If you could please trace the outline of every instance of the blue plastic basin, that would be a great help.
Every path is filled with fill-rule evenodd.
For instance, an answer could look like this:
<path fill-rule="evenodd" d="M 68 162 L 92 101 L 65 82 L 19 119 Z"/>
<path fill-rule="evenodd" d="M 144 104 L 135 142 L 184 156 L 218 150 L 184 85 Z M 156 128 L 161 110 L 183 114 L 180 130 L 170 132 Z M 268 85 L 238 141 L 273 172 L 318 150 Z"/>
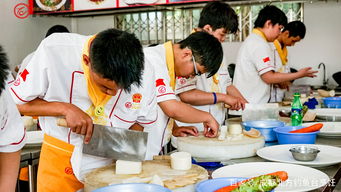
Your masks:
<path fill-rule="evenodd" d="M 279 127 L 274 129 L 275 134 L 276 133 L 279 145 L 280 144 L 315 144 L 316 138 L 317 133 L 319 133 L 319 131 L 308 133 L 288 133 L 291 131 L 303 128 L 305 126 L 285 126 L 283 127 Z"/>
<path fill-rule="evenodd" d="M 266 142 L 272 142 L 277 140 L 276 134 L 274 133 L 273 129 L 277 127 L 282 127 L 286 124 L 284 122 L 275 120 L 255 120 L 253 121 L 248 121 L 242 122 L 242 126 L 243 126 L 245 130 L 249 130 L 252 128 L 259 130 L 264 137 Z"/>
<path fill-rule="evenodd" d="M 129 183 L 125 184 L 117 184 L 108 186 L 94 190 L 93 192 L 171 192 L 171 190 L 167 188 L 163 187 L 159 185 L 152 184 L 138 183 Z"/>
<path fill-rule="evenodd" d="M 323 98 L 323 102 L 325 107 L 330 108 L 341 108 L 341 97 L 325 97 L 327 98 Z"/>

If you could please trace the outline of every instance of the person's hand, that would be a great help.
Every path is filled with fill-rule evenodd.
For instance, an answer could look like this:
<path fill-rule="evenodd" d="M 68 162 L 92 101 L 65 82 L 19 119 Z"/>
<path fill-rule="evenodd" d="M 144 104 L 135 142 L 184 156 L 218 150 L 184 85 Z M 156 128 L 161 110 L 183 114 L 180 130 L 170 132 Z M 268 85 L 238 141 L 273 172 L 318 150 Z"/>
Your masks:
<path fill-rule="evenodd" d="M 203 122 L 204 128 L 204 135 L 205 137 L 209 137 L 212 138 L 217 136 L 219 128 L 219 124 L 218 123 L 213 116 L 209 113 L 206 114 L 208 114 L 208 118 L 207 120 Z"/>
<path fill-rule="evenodd" d="M 225 97 L 224 103 L 230 106 L 229 108 L 232 110 L 238 110 L 242 108 L 243 110 L 245 106 L 245 101 L 243 101 L 243 99 L 229 95 L 226 94 Z"/>
<path fill-rule="evenodd" d="M 308 67 L 300 69 L 297 73 L 299 73 L 301 77 L 316 77 L 316 73 L 319 71 L 313 71 L 311 67 Z"/>
<path fill-rule="evenodd" d="M 190 135 L 194 136 L 198 136 L 199 134 L 197 128 L 193 126 L 178 126 L 174 127 L 172 131 L 172 135 L 176 137 L 186 137 Z"/>
<path fill-rule="evenodd" d="M 79 134 L 84 135 L 84 142 L 85 144 L 89 143 L 90 140 L 92 136 L 93 130 L 93 122 L 90 116 L 86 113 L 76 106 L 72 104 L 68 104 L 65 116 L 67 122 L 67 126 L 72 130 L 72 132 Z"/>

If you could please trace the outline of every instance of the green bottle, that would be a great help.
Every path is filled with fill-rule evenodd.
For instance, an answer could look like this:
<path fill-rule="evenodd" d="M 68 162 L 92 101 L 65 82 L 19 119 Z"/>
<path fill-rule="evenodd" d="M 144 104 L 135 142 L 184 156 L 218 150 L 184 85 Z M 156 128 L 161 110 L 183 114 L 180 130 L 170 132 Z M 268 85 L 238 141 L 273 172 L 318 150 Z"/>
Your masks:
<path fill-rule="evenodd" d="M 302 125 L 303 113 L 302 108 L 303 108 L 302 104 L 300 100 L 300 93 L 294 93 L 294 99 L 292 103 L 291 110 L 291 122 L 292 126 L 300 126 Z"/>

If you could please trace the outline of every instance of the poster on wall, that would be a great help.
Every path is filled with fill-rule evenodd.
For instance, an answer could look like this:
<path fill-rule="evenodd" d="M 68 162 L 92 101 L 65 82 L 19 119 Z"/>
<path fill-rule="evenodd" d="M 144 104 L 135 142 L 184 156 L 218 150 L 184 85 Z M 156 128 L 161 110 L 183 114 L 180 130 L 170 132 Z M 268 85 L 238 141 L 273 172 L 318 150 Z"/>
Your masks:
<path fill-rule="evenodd" d="M 179 4 L 184 3 L 207 2 L 212 0 L 29 0 L 30 7 L 34 13 L 45 13 L 61 12 L 84 11 L 88 11 L 106 9 L 123 8 L 130 7 L 147 6 L 156 5 Z"/>
<path fill-rule="evenodd" d="M 115 0 L 74 0 L 74 10 L 76 11 L 87 10 L 104 9 L 112 8 L 116 8 L 118 7 L 117 2 L 119 1 Z"/>
<path fill-rule="evenodd" d="M 169 3 L 182 3 L 197 2 L 208 1 L 210 0 L 169 0 Z"/>
<path fill-rule="evenodd" d="M 152 5 L 162 4 L 166 4 L 168 0 L 119 0 L 119 7 L 137 6 Z"/>
<path fill-rule="evenodd" d="M 34 6 L 30 6 L 33 7 L 33 12 L 65 12 L 72 11 L 72 5 L 71 1 L 73 0 L 30 0 L 29 3 Z"/>

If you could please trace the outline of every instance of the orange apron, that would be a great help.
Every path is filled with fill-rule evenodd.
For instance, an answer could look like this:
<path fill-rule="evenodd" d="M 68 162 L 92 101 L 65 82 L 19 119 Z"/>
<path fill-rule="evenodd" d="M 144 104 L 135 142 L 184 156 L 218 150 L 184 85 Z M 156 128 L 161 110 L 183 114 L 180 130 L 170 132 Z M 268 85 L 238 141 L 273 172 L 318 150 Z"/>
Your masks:
<path fill-rule="evenodd" d="M 83 188 L 83 184 L 79 181 L 78 181 L 73 172 L 70 160 L 74 149 L 74 146 L 65 142 L 45 134 L 40 155 L 37 184 L 37 192 L 53 192 L 57 191 L 70 192 L 74 192 L 78 190 Z"/>

